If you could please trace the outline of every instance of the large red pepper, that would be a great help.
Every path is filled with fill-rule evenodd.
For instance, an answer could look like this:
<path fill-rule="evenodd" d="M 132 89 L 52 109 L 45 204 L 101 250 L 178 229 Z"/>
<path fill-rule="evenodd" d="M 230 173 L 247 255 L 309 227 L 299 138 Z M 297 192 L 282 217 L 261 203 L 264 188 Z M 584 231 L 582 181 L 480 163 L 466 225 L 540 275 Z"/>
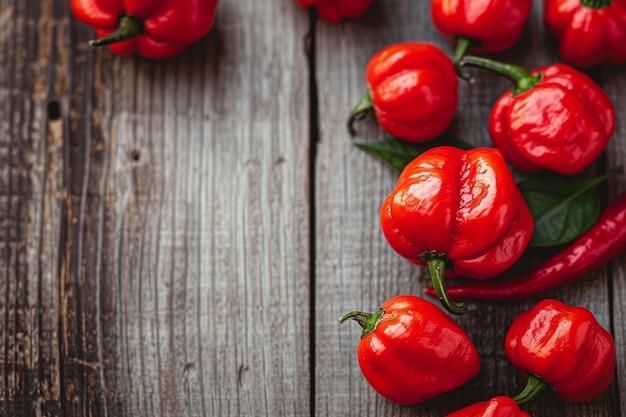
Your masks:
<path fill-rule="evenodd" d="M 89 43 L 93 46 L 102 46 L 107 45 L 112 52 L 122 55 L 135 52 L 144 57 L 158 59 L 168 57 L 181 52 L 207 34 L 213 23 L 218 2 L 218 0 L 70 0 L 70 6 L 77 19 L 94 27 L 98 39 Z"/>
<path fill-rule="evenodd" d="M 488 400 L 475 403 L 456 411 L 446 415 L 445 417 L 531 417 L 529 414 L 521 410 L 517 402 L 512 398 L 505 396 L 497 396 Z"/>
<path fill-rule="evenodd" d="M 590 311 L 582 307 L 570 306 L 556 300 L 547 299 L 541 301 L 530 310 L 519 315 L 511 325 L 505 339 L 505 352 L 510 362 L 529 378 L 524 392 L 516 397 L 517 401 L 522 403 L 530 400 L 547 388 L 552 390 L 558 398 L 571 402 L 585 402 L 595 398 L 608 388 L 613 378 L 616 362 L 614 341 L 610 333 L 601 326 Z"/>
<path fill-rule="evenodd" d="M 413 295 L 399 295 L 386 300 L 375 313 L 355 312 L 348 313 L 339 318 L 340 324 L 350 319 L 356 320 L 363 329 L 357 350 L 359 364 L 365 378 L 376 391 L 388 399 L 403 404 L 417 404 L 459 387 L 478 374 L 480 367 L 480 359 L 475 347 L 465 332 L 439 308 L 430 302 Z"/>
<path fill-rule="evenodd" d="M 412 262 L 428 266 L 438 297 L 446 309 L 455 314 L 464 314 L 465 306 L 452 304 L 448 299 L 444 283 L 444 271 L 448 268 L 461 275 L 477 279 L 486 279 L 494 277 L 509 268 L 521 255 L 532 237 L 534 226 L 533 218 L 500 152 L 493 148 L 477 148 L 465 151 L 447 145 L 428 150 L 409 163 L 401 173 L 395 188 L 383 202 L 380 215 L 382 230 L 391 247 L 398 253 Z"/>
<path fill-rule="evenodd" d="M 500 52 L 508 49 L 518 42 L 522 35 L 532 7 L 532 0 L 488 0 L 484 1 L 468 0 L 431 0 L 431 17 L 435 27 L 446 38 L 458 44 L 455 61 L 461 58 L 469 48 L 479 52 Z"/>
<path fill-rule="evenodd" d="M 320 18 L 331 23 L 335 23 L 345 18 L 355 19 L 363 15 L 373 0 L 296 0 L 301 7 L 315 7 Z"/>
<path fill-rule="evenodd" d="M 535 296 L 569 283 L 600 267 L 616 257 L 626 253 L 626 193 L 623 193 L 609 205 L 592 228 L 564 249 L 528 273 L 512 278 L 505 278 L 482 283 L 456 285 L 448 288 L 448 294 L 451 299 L 497 300 L 518 299 Z M 425 293 L 432 296 L 436 295 L 434 288 L 426 288 Z"/>
<path fill-rule="evenodd" d="M 492 141 L 503 153 L 510 164 L 522 171 L 535 172 L 545 169 L 564 175 L 578 174 L 587 167 L 603 152 L 615 129 L 616 117 L 614 106 L 605 91 L 586 75 L 570 66 L 563 64 L 549 65 L 529 72 L 520 67 L 479 57 L 465 56 L 462 61 L 463 65 L 477 66 L 494 71 L 507 77 L 515 84 L 514 88 L 505 92 L 496 102 L 489 117 L 489 130 Z"/>
<path fill-rule="evenodd" d="M 547 29 L 557 37 L 560 57 L 578 67 L 588 67 L 604 63 L 610 63 L 614 64 L 626 62 L 626 0 L 544 0 L 544 23 Z"/>
<path fill-rule="evenodd" d="M 433 44 L 421 42 L 405 42 L 389 46 L 376 53 L 369 61 L 366 67 L 365 78 L 369 90 L 358 105 L 352 110 L 348 122 L 349 131 L 354 135 L 353 122 L 373 110 L 380 126 L 389 133 L 403 140 L 414 142 L 425 142 L 435 139 L 445 131 L 453 120 L 458 105 L 458 81 L 454 63 L 443 51 Z"/>

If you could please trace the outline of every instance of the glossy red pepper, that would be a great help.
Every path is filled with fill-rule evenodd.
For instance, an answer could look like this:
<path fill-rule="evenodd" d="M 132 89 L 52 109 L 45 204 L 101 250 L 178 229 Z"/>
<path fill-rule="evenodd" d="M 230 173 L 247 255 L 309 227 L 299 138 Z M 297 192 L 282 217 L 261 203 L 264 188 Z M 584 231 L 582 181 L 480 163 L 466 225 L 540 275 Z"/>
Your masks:
<path fill-rule="evenodd" d="M 401 404 L 417 404 L 459 387 L 478 374 L 480 367 L 480 360 L 475 347 L 465 332 L 440 309 L 430 302 L 414 295 L 399 295 L 386 300 L 375 313 L 353 312 L 348 313 L 339 318 L 340 324 L 350 319 L 357 321 L 363 329 L 357 350 L 359 364 L 363 374 L 372 387 L 385 398 Z"/>
<path fill-rule="evenodd" d="M 368 91 L 358 105 L 352 110 L 348 122 L 348 128 L 351 133 L 355 133 L 353 126 L 355 120 L 363 117 L 373 110 L 380 126 L 389 133 L 403 140 L 414 142 L 425 142 L 435 139 L 445 131 L 453 120 L 458 105 L 458 80 L 454 64 L 450 58 L 436 46 L 429 43 L 419 42 L 405 42 L 389 46 L 376 53 L 369 61 L 366 67 L 365 76 Z"/>
<path fill-rule="evenodd" d="M 382 230 L 391 247 L 398 253 L 412 262 L 428 266 L 438 297 L 446 309 L 455 314 L 464 314 L 465 306 L 452 304 L 448 299 L 444 283 L 444 271 L 448 268 L 461 275 L 477 279 L 486 279 L 494 277 L 509 268 L 521 255 L 532 237 L 534 226 L 533 218 L 500 152 L 493 148 L 477 148 L 465 151 L 451 146 L 440 146 L 424 152 L 406 166 L 402 172 L 394 189 L 383 202 L 380 215 Z"/>
<path fill-rule="evenodd" d="M 601 326 L 590 311 L 583 307 L 571 306 L 556 300 L 547 299 L 539 302 L 530 310 L 522 313 L 514 320 L 505 338 L 505 352 L 510 362 L 525 375 L 530 376 L 524 392 L 516 397 L 518 402 L 523 403 L 530 400 L 547 388 L 553 391 L 557 397 L 570 402 L 584 402 L 594 399 L 607 389 L 612 381 L 615 370 L 616 361 L 614 341 L 610 333 Z"/>
<path fill-rule="evenodd" d="M 436 29 L 446 38 L 458 44 L 455 61 L 459 60 L 469 48 L 478 52 L 500 52 L 510 48 L 518 42 L 522 35 L 532 7 L 532 0 L 431 0 L 431 18 Z"/>
<path fill-rule="evenodd" d="M 535 296 L 569 283 L 600 267 L 616 257 L 626 253 L 626 193 L 623 193 L 609 205 L 592 228 L 560 252 L 533 270 L 518 277 L 501 279 L 480 283 L 456 285 L 448 288 L 448 294 L 451 299 L 469 300 L 496 300 L 519 299 Z M 435 288 L 426 288 L 425 293 L 432 296 L 436 296 Z"/>
<path fill-rule="evenodd" d="M 580 67 L 588 67 L 606 63 L 616 64 L 626 62 L 626 0 L 544 0 L 544 22 L 546 29 L 557 37 L 560 56 L 567 62 Z"/>
<path fill-rule="evenodd" d="M 213 23 L 218 2 L 218 0 L 71 0 L 70 5 L 73 13 L 77 19 L 94 27 L 98 39 L 89 43 L 93 46 L 102 46 L 107 45 L 112 52 L 122 55 L 134 52 L 148 58 L 158 59 L 168 57 L 181 52 L 207 34 Z"/>
<path fill-rule="evenodd" d="M 529 72 L 520 67 L 474 56 L 465 56 L 462 63 L 495 71 L 511 79 L 516 87 L 504 93 L 496 102 L 489 117 L 489 130 L 492 141 L 503 153 L 508 161 L 517 169 L 527 172 L 535 172 L 545 169 L 564 175 L 578 174 L 587 167 L 603 152 L 615 129 L 616 117 L 614 106 L 605 91 L 586 75 L 570 66 L 563 64 L 549 65 Z"/>
<path fill-rule="evenodd" d="M 445 417 L 531 417 L 529 414 L 521 410 L 517 402 L 512 398 L 505 396 L 497 396 L 485 401 L 478 402 L 446 415 Z"/>
<path fill-rule="evenodd" d="M 345 18 L 355 19 L 363 15 L 373 0 L 296 0 L 301 7 L 315 7 L 320 18 L 331 23 L 335 23 Z"/>

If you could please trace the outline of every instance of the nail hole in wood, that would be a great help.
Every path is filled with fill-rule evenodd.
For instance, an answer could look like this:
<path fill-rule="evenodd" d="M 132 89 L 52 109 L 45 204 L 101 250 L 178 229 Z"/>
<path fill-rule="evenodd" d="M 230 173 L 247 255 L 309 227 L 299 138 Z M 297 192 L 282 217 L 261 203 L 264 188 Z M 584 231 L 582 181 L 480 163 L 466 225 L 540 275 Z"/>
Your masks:
<path fill-rule="evenodd" d="M 130 155 L 132 160 L 136 162 L 140 160 L 140 154 L 139 150 L 135 150 L 137 149 L 133 150 L 132 150 Z"/>
<path fill-rule="evenodd" d="M 49 121 L 53 121 L 57 120 L 61 118 L 61 111 L 60 104 L 58 100 L 52 100 L 48 102 L 48 107 L 47 111 L 48 115 L 48 119 Z"/>

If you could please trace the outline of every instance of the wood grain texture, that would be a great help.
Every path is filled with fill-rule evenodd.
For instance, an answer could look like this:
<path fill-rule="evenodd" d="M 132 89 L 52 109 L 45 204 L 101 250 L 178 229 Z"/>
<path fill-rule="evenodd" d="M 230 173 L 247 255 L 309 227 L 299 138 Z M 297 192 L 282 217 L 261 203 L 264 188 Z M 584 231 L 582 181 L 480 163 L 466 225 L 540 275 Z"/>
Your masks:
<path fill-rule="evenodd" d="M 292 4 L 262 4 L 251 1 L 221 1 L 216 24 L 208 37 L 177 58 L 159 62 L 111 55 L 107 50 L 93 51 L 86 46 L 93 32 L 72 18 L 66 2 L 56 1 L 2 2 L 2 118 L 0 189 L 2 221 L 1 269 L 2 365 L 0 416 L 112 416 L 307 415 L 310 408 L 309 340 L 310 214 L 308 63 L 304 44 L 309 15 Z M 49 100 L 59 101 L 62 113 L 47 123 L 46 113 Z"/>

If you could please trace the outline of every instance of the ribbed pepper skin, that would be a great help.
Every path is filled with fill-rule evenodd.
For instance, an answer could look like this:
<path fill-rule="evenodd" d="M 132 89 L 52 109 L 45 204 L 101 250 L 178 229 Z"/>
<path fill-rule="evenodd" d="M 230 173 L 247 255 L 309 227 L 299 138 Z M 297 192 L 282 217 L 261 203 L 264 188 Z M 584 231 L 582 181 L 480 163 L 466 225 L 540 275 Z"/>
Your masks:
<path fill-rule="evenodd" d="M 370 59 L 366 67 L 365 78 L 377 120 L 382 129 L 399 138 L 413 142 L 425 142 L 435 139 L 445 131 L 453 120 L 458 105 L 458 79 L 453 61 L 440 49 L 432 44 L 424 42 L 404 42 L 388 46 L 381 50 Z"/>
<path fill-rule="evenodd" d="M 589 67 L 601 64 L 616 64 L 626 62 L 626 0 L 544 0 L 544 23 L 547 30 L 556 36 L 558 43 L 559 53 L 562 59 L 578 67 Z"/>
<path fill-rule="evenodd" d="M 525 172 L 535 172 L 546 169 L 564 175 L 573 175 L 579 173 L 590 165 L 604 150 L 613 134 L 616 123 L 615 109 L 609 97 L 604 90 L 585 74 L 566 64 L 554 64 L 530 71 L 533 76 L 540 75 L 540 81 L 527 90 L 517 94 L 512 90 L 505 92 L 495 103 L 489 118 L 489 130 L 492 141 L 503 153 L 508 161 L 516 168 Z"/>
<path fill-rule="evenodd" d="M 155 59 L 165 58 L 181 52 L 206 35 L 212 26 L 215 18 L 218 1 L 213 0 L 71 0 L 70 5 L 73 13 L 77 19 L 94 27 L 96 35 L 100 38 L 110 35 L 119 29 L 119 19 L 123 16 L 129 16 L 142 22 L 143 32 L 129 39 L 111 44 L 107 47 L 113 52 L 122 55 L 136 53 L 145 57 Z"/>
<path fill-rule="evenodd" d="M 363 374 L 372 387 L 380 394 L 391 401 L 403 404 L 418 404 L 459 387 L 478 374 L 480 367 L 480 360 L 476 348 L 465 332 L 435 304 L 414 295 L 400 295 L 391 298 L 384 302 L 377 313 L 378 319 L 373 327 L 366 326 L 357 348 L 358 361 Z"/>
<path fill-rule="evenodd" d="M 373 0 L 296 0 L 298 5 L 302 7 L 315 7 L 320 18 L 330 23 L 336 23 L 346 18 L 351 19 L 356 19 L 363 15 Z"/>
<path fill-rule="evenodd" d="M 500 52 L 510 48 L 518 42 L 523 33 L 531 10 L 532 0 L 431 0 L 431 18 L 437 30 L 445 37 L 454 42 L 461 36 L 471 39 L 476 46 L 474 50 L 478 52 Z"/>
<path fill-rule="evenodd" d="M 519 258 L 531 239 L 534 228 L 533 218 L 500 152 L 493 148 L 478 148 L 467 151 L 447 146 L 440 146 L 425 152 L 408 164 L 401 174 L 394 189 L 383 202 L 380 215 L 382 230 L 391 247 L 398 253 L 412 262 L 424 265 L 421 255 L 427 252 L 434 252 L 445 257 L 447 263 L 457 273 L 469 278 L 486 279 L 494 277 L 507 269 Z"/>
<path fill-rule="evenodd" d="M 511 398 L 506 396 L 497 396 L 488 400 L 475 403 L 456 411 L 446 415 L 445 417 L 531 417 L 529 414 L 521 410 L 517 402 Z"/>
<path fill-rule="evenodd" d="M 557 397 L 570 402 L 584 402 L 594 399 L 607 389 L 611 383 L 614 375 L 616 362 L 614 341 L 610 333 L 601 327 L 591 312 L 583 307 L 571 306 L 553 299 L 547 299 L 541 301 L 530 310 L 522 313 L 514 320 L 505 338 L 505 351 L 509 360 L 525 375 L 531 373 L 552 387 Z"/>

